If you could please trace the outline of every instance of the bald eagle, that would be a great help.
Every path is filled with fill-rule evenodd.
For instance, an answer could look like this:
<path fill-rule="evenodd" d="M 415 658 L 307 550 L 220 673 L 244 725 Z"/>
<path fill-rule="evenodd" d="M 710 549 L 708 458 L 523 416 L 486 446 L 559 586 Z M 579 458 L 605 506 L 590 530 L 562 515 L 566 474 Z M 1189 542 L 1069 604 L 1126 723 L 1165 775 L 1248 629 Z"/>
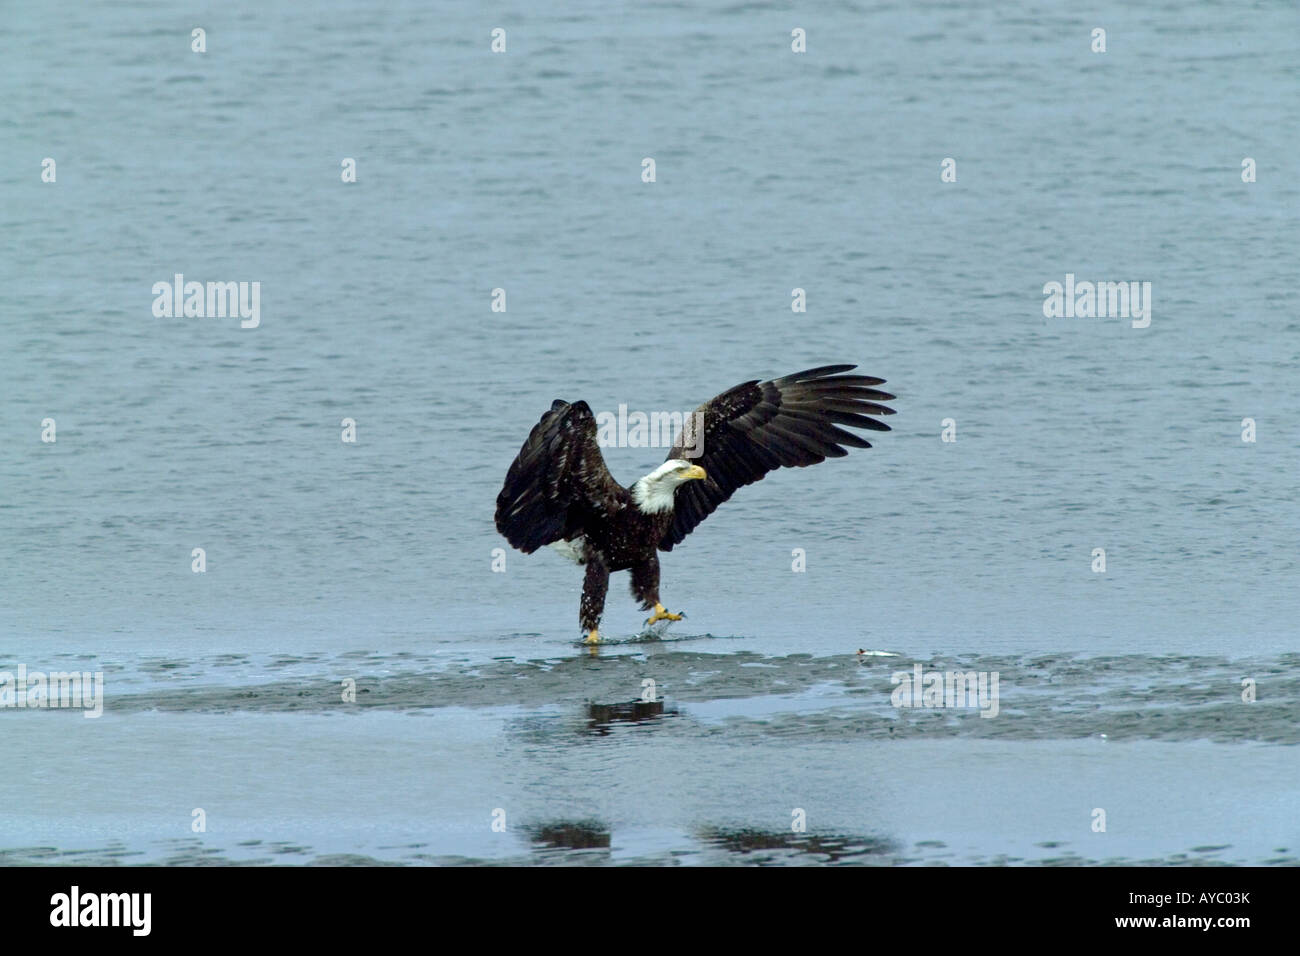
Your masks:
<path fill-rule="evenodd" d="M 659 550 L 669 551 L 740 487 L 756 482 L 780 467 L 803 467 L 848 454 L 843 446 L 871 448 L 866 440 L 838 425 L 889 432 L 889 426 L 875 417 L 893 414 L 893 409 L 879 403 L 895 397 L 876 388 L 884 379 L 847 374 L 855 365 L 829 365 L 766 381 L 750 380 L 728 390 L 699 407 L 692 419 L 702 423 L 702 436 L 679 437 L 662 465 L 625 488 L 615 481 L 606 466 L 597 441 L 597 422 L 587 403 L 556 400 L 531 431 L 510 468 L 496 503 L 495 526 L 511 545 L 527 554 L 549 545 L 586 567 L 579 617 L 585 643 L 596 644 L 611 572 L 630 569 L 632 594 L 651 615 L 646 624 L 683 618 L 666 610 L 659 599 Z M 695 460 L 684 457 L 689 447 Z"/>

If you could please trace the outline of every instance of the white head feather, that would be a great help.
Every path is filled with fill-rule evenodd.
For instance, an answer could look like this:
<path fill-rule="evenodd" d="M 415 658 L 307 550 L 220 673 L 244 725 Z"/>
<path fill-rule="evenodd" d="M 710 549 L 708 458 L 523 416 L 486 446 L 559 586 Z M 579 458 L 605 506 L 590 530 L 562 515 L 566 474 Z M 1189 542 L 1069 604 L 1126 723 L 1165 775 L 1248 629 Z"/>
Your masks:
<path fill-rule="evenodd" d="M 699 476 L 697 467 L 689 461 L 681 459 L 670 459 L 648 474 L 639 479 L 632 485 L 631 492 L 634 501 L 640 510 L 647 513 L 657 513 L 672 509 L 674 504 L 674 492 L 679 485 Z"/>

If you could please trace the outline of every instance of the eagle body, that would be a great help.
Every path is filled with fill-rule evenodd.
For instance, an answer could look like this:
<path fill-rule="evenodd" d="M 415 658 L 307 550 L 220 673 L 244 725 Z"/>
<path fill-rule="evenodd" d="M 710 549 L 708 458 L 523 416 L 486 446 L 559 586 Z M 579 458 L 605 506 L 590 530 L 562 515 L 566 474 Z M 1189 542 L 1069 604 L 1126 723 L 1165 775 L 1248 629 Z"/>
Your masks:
<path fill-rule="evenodd" d="M 884 379 L 846 374 L 854 365 L 831 365 L 764 382 L 755 380 L 739 384 L 699 407 L 694 416 L 704 427 L 690 447 L 690 461 L 681 436 L 663 464 L 626 488 L 609 474 L 598 444 L 596 420 L 587 403 L 556 400 L 531 431 L 510 468 L 496 503 L 495 526 L 511 545 L 528 554 L 547 545 L 586 567 L 579 618 L 588 642 L 596 643 L 611 572 L 631 570 L 631 591 L 644 610 L 655 610 L 649 621 L 681 619 L 663 608 L 659 600 L 659 551 L 669 551 L 736 490 L 781 467 L 802 467 L 847 454 L 843 446 L 870 448 L 870 443 L 841 426 L 887 431 L 890 427 L 877 419 L 894 411 L 879 403 L 895 397 L 876 388 Z"/>
<path fill-rule="evenodd" d="M 657 542 L 661 539 L 672 519 L 671 512 L 647 513 L 634 506 L 621 511 L 602 526 L 571 540 L 563 540 L 551 543 L 549 547 L 580 565 L 585 565 L 594 559 L 602 561 L 611 572 L 630 569 L 655 557 Z"/>

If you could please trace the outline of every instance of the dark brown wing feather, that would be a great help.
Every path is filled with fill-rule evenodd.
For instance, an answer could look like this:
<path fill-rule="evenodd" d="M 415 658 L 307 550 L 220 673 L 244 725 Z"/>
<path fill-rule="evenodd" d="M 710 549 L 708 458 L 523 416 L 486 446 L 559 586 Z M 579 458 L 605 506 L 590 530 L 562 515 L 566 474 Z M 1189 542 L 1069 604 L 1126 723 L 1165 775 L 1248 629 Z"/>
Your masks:
<path fill-rule="evenodd" d="M 598 444 L 595 419 L 588 405 L 582 401 L 572 404 L 557 400 L 535 425 L 509 469 L 503 487 L 497 499 L 495 521 L 497 529 L 514 546 L 527 554 L 556 541 L 575 537 L 589 521 L 605 519 L 628 505 L 630 494 L 613 479 L 606 466 Z"/>
<path fill-rule="evenodd" d="M 890 427 L 872 416 L 893 415 L 894 410 L 878 403 L 894 399 L 893 395 L 874 388 L 885 380 L 862 375 L 846 375 L 855 365 L 831 365 L 803 371 L 771 381 L 743 383 L 712 399 L 696 411 L 704 415 L 703 455 L 691 460 L 705 469 L 708 478 L 683 484 L 676 493 L 673 521 L 659 546 L 669 551 L 739 488 L 762 479 L 767 473 L 781 467 L 803 467 L 848 454 L 843 446 L 870 448 L 869 442 L 838 425 L 889 432 Z M 669 453 L 669 459 L 685 456 L 681 440 Z"/>

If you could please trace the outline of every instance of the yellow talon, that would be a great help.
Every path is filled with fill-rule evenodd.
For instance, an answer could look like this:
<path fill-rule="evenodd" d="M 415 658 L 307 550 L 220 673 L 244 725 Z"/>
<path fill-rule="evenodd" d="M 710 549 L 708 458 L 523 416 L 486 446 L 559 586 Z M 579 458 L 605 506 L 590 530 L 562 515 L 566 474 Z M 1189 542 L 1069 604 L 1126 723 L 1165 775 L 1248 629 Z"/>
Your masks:
<path fill-rule="evenodd" d="M 645 623 L 648 625 L 662 620 L 679 621 L 683 619 L 683 615 L 671 613 L 666 610 L 662 604 L 656 603 L 654 615 L 647 619 Z"/>
<path fill-rule="evenodd" d="M 591 645 L 598 644 L 600 641 L 598 629 L 592 629 L 584 639 L 583 643 Z"/>

